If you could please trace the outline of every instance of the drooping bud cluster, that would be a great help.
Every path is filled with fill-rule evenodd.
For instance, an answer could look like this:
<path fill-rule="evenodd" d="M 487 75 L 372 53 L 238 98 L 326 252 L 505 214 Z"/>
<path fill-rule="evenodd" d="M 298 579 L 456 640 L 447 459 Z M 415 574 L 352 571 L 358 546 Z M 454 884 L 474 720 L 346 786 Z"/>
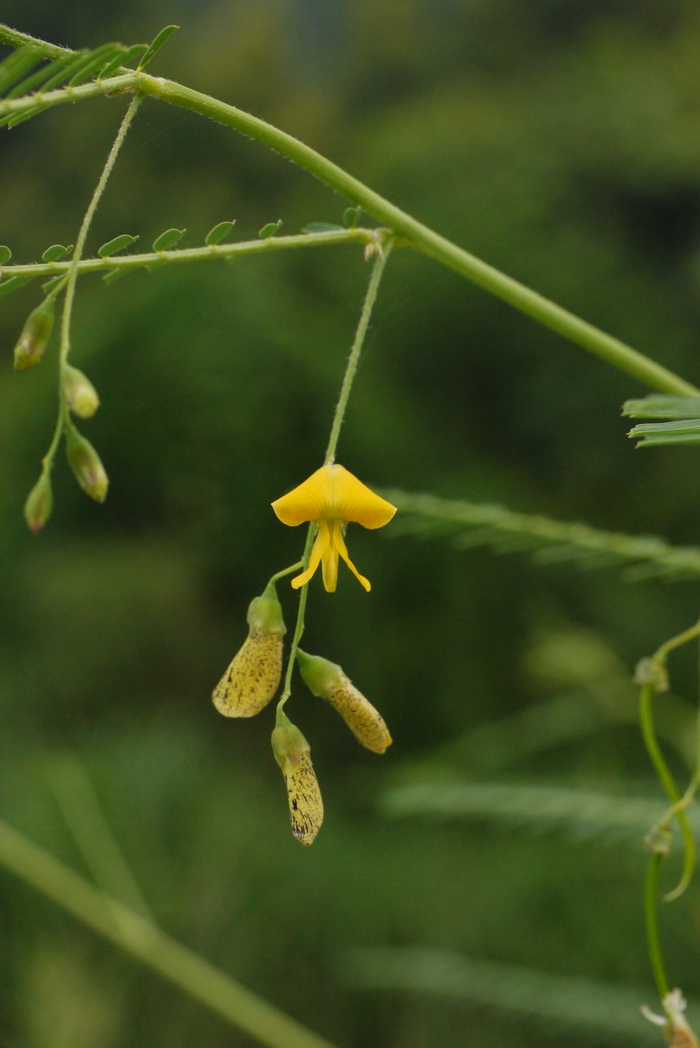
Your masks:
<path fill-rule="evenodd" d="M 248 613 L 249 633 L 213 693 L 214 707 L 226 717 L 251 717 L 262 711 L 275 695 L 281 680 L 285 626 L 274 582 L 297 571 L 290 583 L 293 589 L 303 589 L 284 685 L 277 708 L 276 726 L 271 739 L 275 759 L 283 771 L 293 834 L 304 846 L 313 843 L 323 821 L 323 803 L 306 738 L 283 712 L 289 697 L 295 660 L 310 691 L 333 705 L 363 747 L 382 755 L 392 741 L 384 719 L 337 664 L 299 650 L 298 643 L 303 631 L 307 593 L 304 589 L 320 565 L 326 592 L 336 591 L 339 559 L 343 560 L 367 591 L 371 585 L 350 560 L 345 541 L 345 528 L 351 521 L 372 530 L 384 526 L 395 514 L 396 508 L 371 490 L 346 469 L 331 460 L 300 485 L 271 504 L 277 516 L 285 525 L 311 524 L 303 559 L 273 576 L 264 593 L 251 602 Z"/>
<path fill-rule="evenodd" d="M 392 741 L 384 719 L 375 708 L 347 677 L 340 666 L 320 656 L 312 656 L 298 649 L 296 654 L 301 676 L 313 694 L 328 701 L 337 711 L 360 743 L 373 752 L 383 754 Z"/>
<path fill-rule="evenodd" d="M 14 370 L 23 370 L 39 363 L 43 356 L 51 336 L 54 320 L 54 298 L 47 298 L 29 314 L 14 350 Z"/>
<path fill-rule="evenodd" d="M 281 608 L 274 585 L 270 585 L 261 596 L 254 598 L 249 607 L 247 618 L 249 629 L 248 637 L 234 658 L 214 691 L 212 696 L 215 707 L 223 715 L 229 717 L 251 717 L 261 712 L 274 696 L 279 686 L 282 671 L 283 637 L 286 631 Z"/>
<path fill-rule="evenodd" d="M 310 746 L 301 732 L 286 716 L 283 712 L 279 710 L 276 726 L 272 733 L 271 739 L 274 756 L 283 773 L 287 791 L 292 832 L 302 845 L 311 845 L 322 825 L 324 811 L 322 798 L 314 769 L 310 757 Z"/>

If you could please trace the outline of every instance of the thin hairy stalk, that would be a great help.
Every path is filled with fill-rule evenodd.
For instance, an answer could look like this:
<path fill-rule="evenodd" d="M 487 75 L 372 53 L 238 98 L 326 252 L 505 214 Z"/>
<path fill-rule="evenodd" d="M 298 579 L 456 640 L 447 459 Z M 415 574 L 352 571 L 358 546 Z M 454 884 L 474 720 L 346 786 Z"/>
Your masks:
<path fill-rule="evenodd" d="M 303 567 L 303 561 L 301 560 L 276 573 L 271 577 L 266 588 L 268 589 L 274 586 L 276 582 L 290 574 L 297 571 Z"/>
<path fill-rule="evenodd" d="M 646 936 L 650 962 L 659 997 L 663 1001 L 669 992 L 670 988 L 666 974 L 661 947 L 658 924 L 658 888 L 660 868 L 663 856 L 660 852 L 654 852 L 650 859 L 647 871 L 644 900 Z"/>
<path fill-rule="evenodd" d="M 334 415 L 323 465 L 328 465 L 334 462 L 339 436 L 356 372 L 382 276 L 392 246 L 389 241 L 379 246 L 376 256 L 352 347 L 346 368 L 337 405 Z"/>
<path fill-rule="evenodd" d="M 308 598 L 308 584 L 301 587 L 295 627 L 288 658 L 283 691 L 277 707 L 278 713 L 282 711 L 285 704 L 291 693 L 291 682 L 296 659 L 297 650 L 304 632 L 306 607 Z M 313 542 L 317 527 L 316 523 L 312 522 L 309 526 L 302 558 L 302 567 L 304 571 L 308 568 Z"/>
<path fill-rule="evenodd" d="M 0 819 L 0 864 L 31 885 L 89 927 L 183 990 L 206 1007 L 269 1048 L 334 1048 L 330 1043 L 265 1001 L 164 932 L 151 921 L 98 889 L 8 824 Z"/>
<path fill-rule="evenodd" d="M 142 75 L 135 71 L 75 86 L 67 86 L 46 91 L 39 90 L 31 94 L 9 99 L 0 99 L 0 117 L 19 114 L 37 107 L 47 108 L 105 95 L 117 95 L 130 90 L 135 90 Z"/>
<path fill-rule="evenodd" d="M 272 237 L 229 244 L 220 244 L 163 251 L 82 259 L 77 263 L 77 270 L 80 275 L 92 273 L 104 273 L 114 270 L 128 271 L 145 267 L 151 268 L 177 263 L 231 258 L 239 256 L 272 253 L 287 250 L 351 243 L 368 244 L 376 241 L 376 231 L 364 228 L 346 229 Z M 0 267 L 1 277 L 26 276 L 43 277 L 68 273 L 73 265 L 71 261 L 58 262 L 4 265 Z"/>
<path fill-rule="evenodd" d="M 72 93 L 50 92 L 44 97 L 53 105 L 100 93 L 137 86 L 139 91 L 231 126 L 288 158 L 349 199 L 410 244 L 531 317 L 657 391 L 683 395 L 700 393 L 697 387 L 623 342 L 609 335 L 459 247 L 421 223 L 322 155 L 274 126 L 235 107 L 175 82 L 143 73 L 126 74 L 119 86 L 107 81 L 70 89 Z M 30 45 L 47 48 L 41 42 L 0 25 L 0 40 L 13 46 Z M 37 98 L 0 103 L 0 113 L 36 106 Z M 57 57 L 66 53 L 63 49 L 43 50 L 48 57 Z"/>
<path fill-rule="evenodd" d="M 61 327 L 60 354 L 60 363 L 65 365 L 70 351 L 70 327 L 73 303 L 78 274 L 78 267 L 92 220 L 134 116 L 143 98 L 138 94 L 131 102 L 123 119 L 114 141 L 101 175 L 96 186 L 80 227 L 68 273 Z"/>

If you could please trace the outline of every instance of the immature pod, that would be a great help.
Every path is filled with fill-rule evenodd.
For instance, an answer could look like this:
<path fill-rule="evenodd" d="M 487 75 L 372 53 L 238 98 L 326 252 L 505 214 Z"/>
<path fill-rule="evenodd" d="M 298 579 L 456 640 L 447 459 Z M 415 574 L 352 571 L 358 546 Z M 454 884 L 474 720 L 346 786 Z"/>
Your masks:
<path fill-rule="evenodd" d="M 387 726 L 380 714 L 353 684 L 344 673 L 341 667 L 320 656 L 312 656 L 298 649 L 297 655 L 301 676 L 313 694 L 326 700 L 335 708 L 360 743 L 373 752 L 383 754 L 392 741 Z"/>
<path fill-rule="evenodd" d="M 66 435 L 66 449 L 68 460 L 81 488 L 95 501 L 103 502 L 106 498 L 109 481 L 103 465 L 95 449 L 78 431 L 71 427 Z"/>
<path fill-rule="evenodd" d="M 310 756 L 310 747 L 300 730 L 290 722 L 284 713 L 280 711 L 277 718 L 277 727 L 273 730 L 271 739 L 274 756 L 282 770 L 287 791 L 292 831 L 295 837 L 304 845 L 310 845 L 314 840 L 322 824 L 324 811 L 320 790 Z"/>
<path fill-rule="evenodd" d="M 91 417 L 96 411 L 100 404 L 99 397 L 93 385 L 83 372 L 69 364 L 63 364 L 61 377 L 63 394 L 70 410 L 79 417 L 84 418 Z"/>
<path fill-rule="evenodd" d="M 281 608 L 274 585 L 268 587 L 262 595 L 253 599 L 248 609 L 247 620 L 249 627 L 248 637 L 230 664 L 213 693 L 212 700 L 218 712 L 227 717 L 250 717 L 256 715 L 271 701 L 279 686 L 282 671 L 283 637 L 286 631 Z"/>
<path fill-rule="evenodd" d="M 54 321 L 54 298 L 44 301 L 29 314 L 14 350 L 14 370 L 23 370 L 40 362 L 50 339 Z"/>

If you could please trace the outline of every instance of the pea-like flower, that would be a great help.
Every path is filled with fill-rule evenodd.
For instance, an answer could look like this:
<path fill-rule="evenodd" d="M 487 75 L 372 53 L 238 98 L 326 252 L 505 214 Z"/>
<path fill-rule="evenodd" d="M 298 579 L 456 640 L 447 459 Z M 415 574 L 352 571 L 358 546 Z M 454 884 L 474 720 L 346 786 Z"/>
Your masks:
<path fill-rule="evenodd" d="M 344 536 L 345 525 L 349 522 L 356 522 L 369 529 L 381 528 L 392 519 L 397 508 L 373 492 L 339 463 L 322 466 L 296 488 L 272 503 L 273 510 L 283 523 L 294 526 L 307 522 L 317 522 L 318 529 L 312 549 L 308 568 L 291 581 L 292 587 L 299 588 L 307 583 L 321 563 L 324 587 L 329 592 L 334 592 L 337 586 L 338 560 L 340 556 L 366 590 L 371 590 L 370 582 L 359 573 L 349 558 Z"/>

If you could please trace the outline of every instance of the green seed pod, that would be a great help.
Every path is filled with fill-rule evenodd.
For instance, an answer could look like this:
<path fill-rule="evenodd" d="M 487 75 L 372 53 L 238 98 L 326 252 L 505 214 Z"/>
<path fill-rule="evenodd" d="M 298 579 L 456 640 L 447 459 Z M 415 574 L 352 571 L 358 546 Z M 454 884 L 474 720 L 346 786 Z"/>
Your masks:
<path fill-rule="evenodd" d="M 70 410 L 76 415 L 82 418 L 92 417 L 100 404 L 99 397 L 93 385 L 84 373 L 78 369 L 68 364 L 63 364 L 61 378 L 63 394 Z"/>
<path fill-rule="evenodd" d="M 14 370 L 23 370 L 40 362 L 50 339 L 54 321 L 54 298 L 45 300 L 31 312 L 26 321 L 19 339 L 14 349 Z"/>
<path fill-rule="evenodd" d="M 379 713 L 354 685 L 344 673 L 341 667 L 320 656 L 312 656 L 298 649 L 297 655 L 301 676 L 313 694 L 326 700 L 335 708 L 360 743 L 369 750 L 379 754 L 384 753 L 392 741 L 385 722 Z"/>
<path fill-rule="evenodd" d="M 282 672 L 283 638 L 286 629 L 275 587 L 271 584 L 262 595 L 254 598 L 249 607 L 247 617 L 249 628 L 248 637 L 230 664 L 213 693 L 212 700 L 218 712 L 227 717 L 251 717 L 261 712 L 274 696 L 279 686 Z"/>
<path fill-rule="evenodd" d="M 25 520 L 33 534 L 38 534 L 51 515 L 53 498 L 51 483 L 48 473 L 43 473 L 30 492 L 25 502 L 24 511 Z"/>
<path fill-rule="evenodd" d="M 100 459 L 93 446 L 73 428 L 69 428 L 66 438 L 66 449 L 68 460 L 81 488 L 92 498 L 96 501 L 103 502 L 106 498 L 109 481 L 106 472 Z"/>
<path fill-rule="evenodd" d="M 273 730 L 271 739 L 274 756 L 283 772 L 287 791 L 292 831 L 295 837 L 304 845 L 312 844 L 322 824 L 324 811 L 322 798 L 314 769 L 310 757 L 310 747 L 300 730 L 288 720 L 284 713 L 280 711 L 277 718 L 277 727 Z"/>

